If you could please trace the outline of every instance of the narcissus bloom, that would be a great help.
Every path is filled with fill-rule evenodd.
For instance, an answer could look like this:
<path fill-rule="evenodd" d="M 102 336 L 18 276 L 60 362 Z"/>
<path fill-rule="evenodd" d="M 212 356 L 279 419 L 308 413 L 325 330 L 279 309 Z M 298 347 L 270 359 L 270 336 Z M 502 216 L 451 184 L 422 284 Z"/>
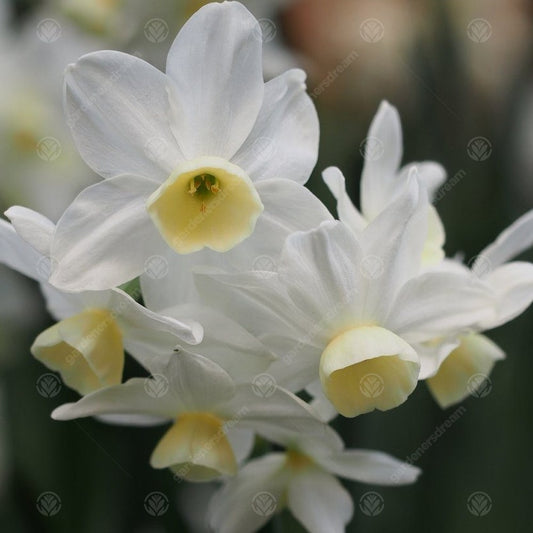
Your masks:
<path fill-rule="evenodd" d="M 207 302 L 224 310 L 275 351 L 279 358 L 268 370 L 283 386 L 296 391 L 308 386 L 320 378 L 323 392 L 340 414 L 350 417 L 376 409 L 386 410 L 401 404 L 414 389 L 418 380 L 420 361 L 412 344 L 466 329 L 492 313 L 490 291 L 469 273 L 436 272 L 419 275 L 422 248 L 426 237 L 427 201 L 420 193 L 417 178 L 411 177 L 402 193 L 357 235 L 341 222 L 325 222 L 316 230 L 295 233 L 287 239 L 276 272 L 253 272 L 230 274 L 207 271 L 196 274 L 197 286 Z"/>
<path fill-rule="evenodd" d="M 485 382 L 497 361 L 505 357 L 504 351 L 482 333 L 508 322 L 526 310 L 533 300 L 533 264 L 521 261 L 509 261 L 533 245 L 533 210 L 524 215 L 499 235 L 497 239 L 480 253 L 472 265 L 472 272 L 494 292 L 496 314 L 478 323 L 470 335 L 448 339 L 454 348 L 450 353 L 444 353 L 437 357 L 433 354 L 423 357 L 421 378 L 426 380 L 433 397 L 444 408 L 459 402 L 477 390 L 476 386 Z M 464 265 L 453 261 L 445 261 L 439 268 L 443 269 L 463 271 L 468 269 Z"/>
<path fill-rule="evenodd" d="M 298 439 L 287 451 L 267 454 L 246 464 L 235 478 L 229 480 L 212 498 L 209 505 L 209 523 L 216 533 L 251 533 L 257 531 L 277 513 L 287 507 L 309 533 L 344 533 L 346 525 L 353 517 L 353 505 L 350 495 L 339 482 L 336 476 L 360 482 L 381 485 L 401 485 L 413 483 L 421 472 L 418 468 L 399 461 L 384 453 L 373 451 L 344 449 L 341 439 L 337 437 L 328 449 L 313 449 L 305 439 Z"/>
<path fill-rule="evenodd" d="M 5 213 L 12 219 L 13 226 L 0 219 L 0 262 L 40 282 L 50 312 L 59 322 L 39 334 L 31 348 L 33 355 L 50 369 L 59 372 L 67 385 L 83 395 L 103 387 L 121 383 L 124 363 L 124 349 L 149 368 L 155 357 L 171 352 L 177 344 L 185 342 L 196 344 L 202 339 L 203 331 L 200 324 L 192 320 L 180 320 L 157 314 L 145 308 L 120 289 L 74 293 L 62 293 L 43 281 L 43 272 L 48 260 L 48 251 L 55 225 L 43 216 L 24 208 L 14 207 Z"/>
<path fill-rule="evenodd" d="M 445 239 L 444 227 L 436 210 L 429 202 L 446 178 L 446 172 L 442 166 L 434 162 L 422 162 L 412 163 L 400 168 L 403 150 L 402 132 L 399 115 L 396 109 L 384 100 L 380 106 L 376 115 L 371 124 L 364 146 L 364 156 L 365 160 L 361 178 L 361 212 L 354 206 L 346 191 L 345 179 L 340 170 L 334 166 L 326 169 L 323 174 L 324 180 L 337 200 L 338 217 L 356 233 L 360 232 L 388 206 L 404 188 L 408 176 L 415 168 L 417 177 L 426 191 L 428 200 L 428 214 L 427 233 L 422 254 L 422 266 L 437 264 L 444 258 L 443 246 Z"/>
<path fill-rule="evenodd" d="M 251 451 L 254 431 L 279 445 L 287 445 L 302 434 L 315 438 L 324 446 L 328 446 L 331 439 L 328 428 L 317 419 L 311 409 L 294 395 L 278 387 L 270 391 L 267 397 L 255 393 L 250 383 L 236 385 L 228 373 L 212 361 L 202 356 L 182 350 L 157 372 L 159 378 L 163 376 L 169 388 L 164 394 L 149 395 L 149 378 L 134 378 L 123 384 L 98 391 L 84 397 L 76 403 L 63 405 L 52 412 L 52 417 L 59 420 L 66 420 L 95 415 L 142 415 L 173 422 L 153 451 L 150 462 L 154 468 L 170 468 L 177 476 L 192 481 L 206 481 L 222 476 L 235 475 L 239 464 Z"/>
<path fill-rule="evenodd" d="M 49 281 L 59 288 L 73 290 L 106 289 L 125 282 L 141 274 L 147 257 L 168 253 L 189 254 L 206 248 L 219 252 L 228 251 L 252 235 L 257 222 L 264 216 L 274 226 L 285 218 L 277 207 L 289 198 L 294 206 L 309 204 L 309 193 L 303 187 L 316 161 L 318 145 L 318 120 L 311 100 L 305 93 L 305 73 L 292 69 L 265 84 L 262 73 L 262 46 L 261 29 L 256 19 L 239 2 L 211 3 L 198 11 L 183 27 L 170 49 L 165 74 L 137 57 L 118 52 L 106 51 L 88 54 L 67 69 L 65 81 L 65 110 L 76 143 L 83 159 L 106 180 L 82 191 L 60 219 L 52 246 L 52 255 L 58 262 Z"/>

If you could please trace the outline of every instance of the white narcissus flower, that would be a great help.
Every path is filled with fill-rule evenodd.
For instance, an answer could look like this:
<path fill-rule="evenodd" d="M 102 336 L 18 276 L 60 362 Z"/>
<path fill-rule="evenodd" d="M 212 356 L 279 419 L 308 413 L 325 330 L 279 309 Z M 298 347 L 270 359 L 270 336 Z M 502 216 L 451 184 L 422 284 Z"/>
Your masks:
<path fill-rule="evenodd" d="M 287 508 L 310 533 L 344 533 L 346 525 L 353 517 L 353 504 L 349 494 L 338 481 L 336 476 L 360 482 L 381 485 L 400 485 L 413 483 L 420 473 L 419 469 L 383 453 L 369 450 L 344 449 L 341 439 L 337 438 L 328 449 L 311 450 L 302 438 L 285 452 L 270 453 L 260 458 L 252 460 L 245 465 L 235 478 L 229 480 L 211 499 L 208 510 L 210 526 L 217 533 L 251 533 L 258 530 L 277 513 Z"/>
<path fill-rule="evenodd" d="M 48 266 L 49 247 L 55 225 L 43 216 L 25 208 L 13 207 L 5 213 L 12 220 L 13 226 L 0 219 L 0 262 L 41 283 L 41 288 L 46 299 L 48 310 L 59 322 L 41 333 L 34 342 L 31 349 L 33 355 L 49 368 L 60 373 L 65 383 L 82 395 L 106 386 L 115 385 L 121 382 L 124 363 L 124 349 L 149 369 L 153 358 L 171 352 L 176 345 L 185 342 L 196 344 L 202 340 L 203 330 L 200 324 L 192 320 L 180 320 L 157 314 L 145 308 L 120 289 L 74 293 L 61 292 L 44 281 L 46 276 L 43 272 Z"/>
<path fill-rule="evenodd" d="M 410 172 L 416 168 L 419 181 L 425 188 L 430 201 L 447 176 L 442 166 L 434 162 L 422 162 L 412 163 L 400 168 L 403 150 L 401 123 L 397 110 L 387 102 L 383 101 L 380 106 L 376 115 L 372 122 L 365 142 L 364 155 L 364 164 L 361 180 L 361 212 L 354 206 L 346 191 L 345 178 L 337 167 L 330 167 L 323 172 L 323 178 L 337 201 L 337 209 L 340 220 L 349 226 L 356 234 L 362 231 L 370 221 L 374 220 L 395 198 L 401 191 Z M 422 253 L 422 266 L 429 266 L 440 262 L 444 256 L 443 247 L 445 239 L 444 228 L 434 205 L 428 204 L 428 218 L 427 235 Z"/>
<path fill-rule="evenodd" d="M 474 332 L 467 336 L 447 340 L 455 349 L 436 356 L 432 353 L 422 358 L 421 379 L 427 379 L 427 383 L 432 394 L 441 407 L 445 408 L 464 399 L 470 394 L 474 394 L 479 386 L 484 384 L 496 362 L 506 357 L 504 351 L 481 332 L 495 328 L 508 322 L 526 310 L 533 300 L 533 264 L 527 262 L 510 260 L 533 245 L 533 211 L 529 211 L 501 233 L 497 239 L 483 250 L 472 264 L 472 272 L 494 291 L 496 314 L 487 320 L 483 320 L 473 328 Z M 436 268 L 463 271 L 468 269 L 460 263 L 449 260 Z"/>
<path fill-rule="evenodd" d="M 173 422 L 153 451 L 150 462 L 154 468 L 170 468 L 177 476 L 192 481 L 209 481 L 220 476 L 235 475 L 238 465 L 250 452 L 254 432 L 280 445 L 289 445 L 302 434 L 316 439 L 320 446 L 328 446 L 331 439 L 329 428 L 316 418 L 313 411 L 302 401 L 290 393 L 276 386 L 266 395 L 257 394 L 249 383 L 236 385 L 228 373 L 210 359 L 182 350 L 169 360 L 168 364 L 158 371 L 158 377 L 163 377 L 169 388 L 162 394 L 150 394 L 150 379 L 134 378 L 124 384 L 97 391 L 84 397 L 75 403 L 62 405 L 51 414 L 54 419 L 65 420 L 97 415 L 141 415 Z"/>
<path fill-rule="evenodd" d="M 84 40 L 67 26 L 61 26 L 61 38 L 51 42 L 46 42 L 46 30 L 53 32 L 54 28 L 59 32 L 58 22 L 41 12 L 24 19 L 24 23 L 14 31 L 0 15 L 0 70 L 4 73 L 0 89 L 0 159 L 2 163 L 2 177 L 0 181 L 0 194 L 5 205 L 25 204 L 56 221 L 81 189 L 96 182 L 97 177 L 82 161 L 71 138 L 62 113 L 62 94 L 60 80 L 66 65 L 81 55 L 96 49 L 96 43 Z"/>
<path fill-rule="evenodd" d="M 198 11 L 183 27 L 170 49 L 165 74 L 138 58 L 118 52 L 106 51 L 86 55 L 67 69 L 65 85 L 65 109 L 77 147 L 85 161 L 106 180 L 84 190 L 64 213 L 57 226 L 51 252 L 57 263 L 49 281 L 60 289 L 98 290 L 118 285 L 141 274 L 146 260 L 152 255 L 164 255 L 171 251 L 186 254 L 207 248 L 220 252 L 230 250 L 253 234 L 257 221 L 266 218 L 274 227 L 285 219 L 276 206 L 290 199 L 295 208 L 318 203 L 303 186 L 316 162 L 318 145 L 318 120 L 311 100 L 305 93 L 304 72 L 292 70 L 264 84 L 261 66 L 261 29 L 255 18 L 239 2 L 210 3 Z"/>
<path fill-rule="evenodd" d="M 414 389 L 418 380 L 420 360 L 412 344 L 464 331 L 482 319 L 492 316 L 491 290 L 469 273 L 436 272 L 419 275 L 422 250 L 426 234 L 427 200 L 420 194 L 417 179 L 412 175 L 401 194 L 357 236 L 342 222 L 324 222 L 318 229 L 293 234 L 286 241 L 276 272 L 252 272 L 229 274 L 209 269 L 196 274 L 197 286 L 205 301 L 229 314 L 280 356 L 267 371 L 283 386 L 296 392 L 320 379 L 324 393 L 340 414 L 350 417 L 376 409 L 387 410 L 401 404 Z"/>

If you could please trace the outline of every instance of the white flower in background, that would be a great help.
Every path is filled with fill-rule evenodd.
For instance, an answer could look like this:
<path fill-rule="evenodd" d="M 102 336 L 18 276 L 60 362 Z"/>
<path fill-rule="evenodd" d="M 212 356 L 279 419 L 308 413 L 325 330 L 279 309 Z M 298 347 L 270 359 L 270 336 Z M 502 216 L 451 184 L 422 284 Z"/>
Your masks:
<path fill-rule="evenodd" d="M 94 41 L 81 38 L 67 26 L 61 26 L 61 37 L 51 42 L 39 38 L 39 24 L 41 13 L 27 20 L 16 34 L 0 23 L 0 68 L 4 74 L 0 86 L 0 159 L 2 163 L 2 178 L 0 182 L 0 193 L 5 206 L 16 204 L 24 204 L 56 221 L 82 188 L 96 181 L 96 175 L 90 171 L 78 155 L 62 113 L 62 94 L 60 80 L 66 65 L 76 58 L 101 46 Z"/>
<path fill-rule="evenodd" d="M 64 420 L 97 415 L 141 415 L 173 422 L 153 451 L 150 462 L 154 468 L 171 468 L 175 475 L 191 481 L 209 481 L 220 476 L 235 475 L 238 465 L 251 451 L 254 432 L 280 445 L 288 445 L 302 435 L 306 435 L 317 440 L 319 446 L 328 447 L 332 438 L 329 428 L 318 420 L 307 404 L 288 392 L 276 386 L 267 397 L 255 394 L 250 383 L 236 385 L 228 373 L 215 363 L 205 357 L 182 350 L 169 360 L 168 364 L 158 371 L 158 375 L 164 376 L 168 384 L 168 392 L 160 395 L 147 395 L 149 384 L 146 378 L 134 378 L 123 384 L 98 391 L 84 397 L 77 402 L 61 406 L 52 413 L 53 419 Z"/>
<path fill-rule="evenodd" d="M 427 201 L 419 191 L 418 181 L 412 176 L 407 182 L 404 191 L 357 236 L 342 222 L 325 222 L 316 230 L 296 233 L 287 238 L 276 272 L 252 272 L 228 274 L 210 269 L 196 274 L 197 288 L 209 304 L 229 314 L 276 353 L 280 358 L 267 370 L 283 386 L 296 392 L 320 379 L 324 393 L 339 413 L 351 417 L 376 409 L 387 410 L 401 404 L 414 389 L 418 379 L 420 363 L 412 344 L 463 331 L 492 314 L 491 291 L 469 273 L 436 272 L 419 275 L 422 248 L 426 237 Z"/>
<path fill-rule="evenodd" d="M 48 310 L 59 322 L 41 333 L 35 340 L 31 349 L 33 355 L 49 368 L 60 373 L 65 383 L 82 395 L 106 386 L 115 385 L 122 382 L 125 349 L 148 369 L 156 356 L 168 354 L 178 344 L 184 342 L 196 344 L 202 339 L 202 327 L 194 321 L 179 320 L 153 313 L 142 306 L 120 289 L 74 293 L 62 293 L 45 282 L 46 274 L 42 272 L 49 267 L 49 247 L 55 225 L 45 217 L 27 209 L 15 207 L 6 212 L 14 226 L 0 219 L 0 262 L 41 283 L 41 288 L 46 299 Z"/>
<path fill-rule="evenodd" d="M 442 166 L 434 162 L 424 162 L 412 163 L 400 168 L 403 148 L 401 124 L 397 110 L 387 102 L 383 101 L 380 106 L 376 115 L 371 124 L 364 146 L 364 164 L 361 180 L 361 212 L 354 206 L 346 192 L 345 179 L 340 170 L 334 166 L 326 169 L 323 174 L 324 180 L 337 200 L 337 209 L 340 220 L 349 226 L 356 234 L 362 231 L 370 221 L 374 220 L 400 193 L 410 172 L 416 168 L 418 179 L 427 191 L 429 201 L 447 176 Z M 428 225 L 426 241 L 422 254 L 423 266 L 429 266 L 441 261 L 444 256 L 443 246 L 445 239 L 444 228 L 436 210 L 433 205 L 428 204 Z"/>
<path fill-rule="evenodd" d="M 131 279 L 142 273 L 145 260 L 151 256 L 166 254 L 168 248 L 184 255 L 206 247 L 220 252 L 230 250 L 253 233 L 258 218 L 271 216 L 274 224 L 283 220 L 276 209 L 279 199 L 290 198 L 294 206 L 309 204 L 309 192 L 302 186 L 316 162 L 318 141 L 318 121 L 311 100 L 305 93 L 304 72 L 292 70 L 264 84 L 261 67 L 261 30 L 256 20 L 240 3 L 210 4 L 198 11 L 180 31 L 169 52 L 166 75 L 140 59 L 119 52 L 103 51 L 83 57 L 66 72 L 65 105 L 68 120 L 81 155 L 96 172 L 107 179 L 84 190 L 60 218 L 52 245 L 52 255 L 59 261 L 49 281 L 61 289 L 105 289 Z"/>
<path fill-rule="evenodd" d="M 58 12 L 67 16 L 82 29 L 91 34 L 117 42 L 127 42 L 138 28 L 145 12 L 146 3 L 139 0 L 52 0 L 52 4 Z"/>
<path fill-rule="evenodd" d="M 447 340 L 454 349 L 451 353 L 429 354 L 422 359 L 421 379 L 427 379 L 427 383 L 432 394 L 441 407 L 445 408 L 464 399 L 470 394 L 475 394 L 478 384 L 483 384 L 488 377 L 495 363 L 505 357 L 504 352 L 492 341 L 481 333 L 507 323 L 526 310 L 533 300 L 533 264 L 526 262 L 509 260 L 523 252 L 533 245 L 533 211 L 529 211 L 501 233 L 497 239 L 483 250 L 477 257 L 472 266 L 472 272 L 494 292 L 496 301 L 496 315 L 480 322 L 473 328 L 474 332 L 469 335 Z M 464 271 L 468 269 L 460 263 L 449 260 L 436 268 L 452 271 Z"/>
<path fill-rule="evenodd" d="M 284 452 L 271 453 L 247 463 L 235 478 L 229 480 L 212 498 L 209 505 L 209 523 L 216 533 L 251 533 L 257 531 L 277 513 L 287 508 L 310 533 L 344 533 L 346 524 L 352 519 L 354 509 L 350 495 L 337 480 L 336 476 L 364 483 L 380 485 L 401 485 L 413 483 L 420 473 L 419 469 L 380 452 L 365 450 L 345 450 L 341 440 L 338 436 L 328 449 L 310 449 L 308 441 L 302 438 L 295 442 L 291 448 Z"/>

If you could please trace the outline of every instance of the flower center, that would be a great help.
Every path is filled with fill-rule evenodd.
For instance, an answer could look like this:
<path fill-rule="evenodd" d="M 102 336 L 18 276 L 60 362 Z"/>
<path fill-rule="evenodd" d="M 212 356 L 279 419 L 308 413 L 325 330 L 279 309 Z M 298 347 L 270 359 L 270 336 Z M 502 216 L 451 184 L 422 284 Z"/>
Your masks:
<path fill-rule="evenodd" d="M 150 461 L 153 468 L 171 468 L 176 475 L 190 481 L 208 481 L 224 475 L 234 475 L 237 470 L 237 462 L 223 426 L 223 420 L 211 413 L 199 412 L 191 412 L 180 415 L 155 448 Z"/>
<path fill-rule="evenodd" d="M 286 453 L 286 465 L 294 471 L 300 471 L 304 469 L 308 468 L 314 465 L 314 462 L 306 455 L 296 450 L 288 450 Z"/>
<path fill-rule="evenodd" d="M 251 180 L 241 168 L 217 157 L 201 157 L 196 159 L 182 163 L 164 183 L 151 195 L 147 202 L 147 209 L 154 223 L 169 246 L 179 253 L 188 254 L 207 247 L 220 252 L 225 252 L 240 243 L 253 232 L 257 220 L 264 208 Z"/>
<path fill-rule="evenodd" d="M 60 373 L 65 384 L 83 395 L 108 386 L 116 385 L 121 383 L 124 363 L 124 354 L 121 331 L 111 312 L 106 309 L 88 309 L 78 314 L 61 321 L 41 333 L 34 342 L 31 348 L 32 354 L 49 368 Z"/>
<path fill-rule="evenodd" d="M 208 198 L 212 195 L 217 195 L 220 191 L 220 181 L 216 176 L 209 174 L 201 174 L 189 180 L 189 188 L 188 190 L 189 194 Z M 202 212 L 206 212 L 206 204 L 203 200 L 200 209 Z"/>
<path fill-rule="evenodd" d="M 347 417 L 353 417 L 377 409 L 384 411 L 400 405 L 414 389 L 417 383 L 420 365 L 417 355 L 411 346 L 389 330 L 376 326 L 362 326 L 347 331 L 337 336 L 328 344 L 321 357 L 320 364 L 320 378 L 324 392 L 340 414 Z"/>

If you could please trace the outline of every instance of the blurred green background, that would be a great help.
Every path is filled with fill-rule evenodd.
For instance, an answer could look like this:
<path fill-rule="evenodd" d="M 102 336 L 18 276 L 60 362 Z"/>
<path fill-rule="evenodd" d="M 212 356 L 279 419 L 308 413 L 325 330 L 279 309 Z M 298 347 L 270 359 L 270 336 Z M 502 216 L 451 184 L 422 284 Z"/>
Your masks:
<path fill-rule="evenodd" d="M 530 2 L 515 0 L 442 0 L 385 0 L 380 2 L 352 0 L 249 1 L 247 5 L 275 36 L 265 42 L 265 76 L 271 76 L 294 64 L 307 69 L 309 90 L 313 94 L 322 124 L 320 160 L 308 186 L 332 208 L 332 200 L 321 181 L 320 170 L 335 164 L 345 172 L 353 199 L 357 201 L 362 158 L 360 148 L 378 104 L 384 97 L 399 108 L 404 128 L 405 162 L 434 159 L 444 165 L 454 186 L 440 194 L 437 206 L 447 229 L 447 255 L 463 252 L 467 262 L 511 222 L 533 206 L 533 9 Z M 176 483 L 167 472 L 150 469 L 147 459 L 162 430 L 108 426 L 90 419 L 60 424 L 48 418 L 52 408 L 77 397 L 64 387 L 44 395 L 38 385 L 48 370 L 32 359 L 28 349 L 36 335 L 51 324 L 36 284 L 2 267 L 0 274 L 0 532 L 151 533 L 201 531 L 209 488 Z M 0 119 L 0 208 L 17 202 L 56 218 L 74 194 L 94 178 L 74 152 L 63 124 L 60 110 L 61 70 L 74 53 L 106 48 L 135 52 L 162 67 L 169 45 L 183 22 L 203 2 L 171 0 L 140 1 L 90 0 L 2 1 Z M 491 374 L 491 392 L 485 397 L 464 400 L 460 417 L 417 461 L 424 474 L 414 486 L 390 489 L 347 482 L 357 510 L 347 532 L 421 532 L 444 533 L 531 532 L 530 514 L 533 431 L 533 313 L 531 309 L 521 317 L 489 334 L 509 355 Z M 413 453 L 459 406 L 441 411 L 422 382 L 408 402 L 395 410 L 334 422 L 349 446 L 382 450 L 404 459 Z M 48 135 L 61 140 L 63 151 L 57 161 L 42 161 L 21 142 L 18 113 L 30 109 L 16 100 L 19 77 L 26 88 L 34 88 L 57 122 L 27 122 L 36 140 Z M 366 516 L 357 503 L 367 491 L 377 491 L 386 504 L 378 516 Z M 35 502 L 46 491 L 61 497 L 61 511 L 50 517 L 38 512 Z M 486 516 L 473 516 L 466 503 L 474 492 L 487 493 L 493 505 Z M 168 497 L 169 510 L 155 518 L 146 512 L 144 500 L 153 491 Z M 155 17 L 168 25 L 168 37 L 156 43 L 145 35 L 146 24 Z M 285 512 L 269 524 L 265 531 L 301 532 L 299 525 Z M 61 37 L 48 42 L 38 35 L 39 24 L 48 18 L 58 23 Z M 356 58 L 324 88 L 324 82 L 349 57 Z M 481 138 L 482 151 L 472 151 L 473 142 Z"/>

